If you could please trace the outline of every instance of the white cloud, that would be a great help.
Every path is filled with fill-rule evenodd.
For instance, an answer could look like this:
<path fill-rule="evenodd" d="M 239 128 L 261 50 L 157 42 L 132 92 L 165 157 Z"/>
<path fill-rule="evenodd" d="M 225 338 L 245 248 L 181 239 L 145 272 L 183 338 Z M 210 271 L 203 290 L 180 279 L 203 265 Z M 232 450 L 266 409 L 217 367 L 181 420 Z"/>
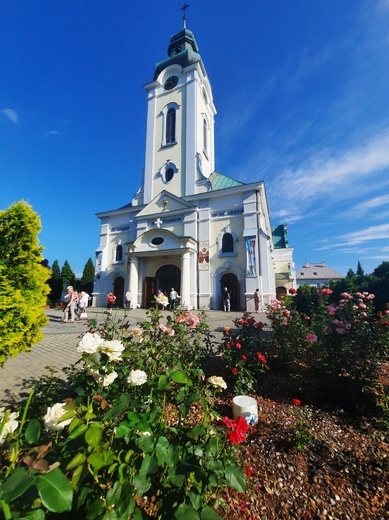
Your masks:
<path fill-rule="evenodd" d="M 370 142 L 355 144 L 353 149 L 335 157 L 327 150 L 321 152 L 314 156 L 301 167 L 296 169 L 289 169 L 280 174 L 277 180 L 277 189 L 285 200 L 292 200 L 296 202 L 313 202 L 317 199 L 330 196 L 339 199 L 349 198 L 361 190 L 361 182 L 367 181 L 364 188 L 372 187 L 372 177 L 382 172 L 385 168 L 389 168 L 389 131 L 380 135 L 375 136 Z"/>
<path fill-rule="evenodd" d="M 49 131 L 44 134 L 45 136 L 45 137 L 61 135 L 61 132 L 53 130 L 51 130 Z"/>
<path fill-rule="evenodd" d="M 341 214 L 342 217 L 346 217 L 363 216 L 367 214 L 372 210 L 376 210 L 381 207 L 385 206 L 385 210 L 389 205 L 389 194 L 378 196 L 357 204 L 352 208 L 346 211 Z M 377 218 L 386 218 L 387 214 L 386 211 L 382 214 L 377 215 Z"/>
<path fill-rule="evenodd" d="M 18 115 L 16 111 L 10 108 L 6 108 L 1 111 L 1 112 L 5 117 L 15 124 L 18 123 L 19 119 Z"/>
<path fill-rule="evenodd" d="M 359 244 L 367 241 L 381 239 L 389 239 L 389 224 L 381 224 L 383 225 L 372 226 L 363 230 L 352 232 L 341 236 L 340 239 L 345 239 L 347 244 L 351 245 L 355 244 Z"/>

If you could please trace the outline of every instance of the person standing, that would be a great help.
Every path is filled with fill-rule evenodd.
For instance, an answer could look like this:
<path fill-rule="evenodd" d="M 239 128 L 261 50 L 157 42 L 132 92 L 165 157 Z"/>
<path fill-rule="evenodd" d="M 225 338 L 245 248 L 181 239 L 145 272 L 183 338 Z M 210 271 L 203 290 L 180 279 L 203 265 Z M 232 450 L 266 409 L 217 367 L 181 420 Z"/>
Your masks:
<path fill-rule="evenodd" d="M 69 322 L 72 323 L 74 322 L 75 312 L 75 294 L 73 290 L 73 286 L 68 286 L 67 289 L 67 293 L 68 299 L 67 297 L 65 308 L 64 308 L 62 321 L 63 323 L 67 323 L 68 321 L 68 317 L 70 311 L 70 318 Z"/>
<path fill-rule="evenodd" d="M 89 294 L 82 290 L 79 296 L 78 305 L 76 313 L 77 317 L 76 319 L 79 320 L 82 313 L 86 313 L 87 305 L 88 307 L 89 298 Z"/>
<path fill-rule="evenodd" d="M 173 287 L 172 289 L 171 287 L 170 298 L 170 310 L 173 311 L 175 310 L 178 296 L 178 294 Z"/>
<path fill-rule="evenodd" d="M 225 287 L 222 294 L 223 306 L 224 312 L 230 312 L 230 294 L 227 288 L 228 287 Z"/>
<path fill-rule="evenodd" d="M 129 310 L 131 309 L 132 293 L 131 289 L 128 289 L 125 296 L 126 305 L 126 309 Z"/>
<path fill-rule="evenodd" d="M 255 312 L 258 313 L 260 312 L 260 306 L 261 298 L 259 289 L 256 289 L 255 293 L 254 294 L 254 298 Z"/>
<path fill-rule="evenodd" d="M 112 308 L 114 307 L 116 300 L 116 296 L 111 292 L 110 291 L 107 297 L 107 306 L 109 310 L 110 314 L 112 314 Z"/>

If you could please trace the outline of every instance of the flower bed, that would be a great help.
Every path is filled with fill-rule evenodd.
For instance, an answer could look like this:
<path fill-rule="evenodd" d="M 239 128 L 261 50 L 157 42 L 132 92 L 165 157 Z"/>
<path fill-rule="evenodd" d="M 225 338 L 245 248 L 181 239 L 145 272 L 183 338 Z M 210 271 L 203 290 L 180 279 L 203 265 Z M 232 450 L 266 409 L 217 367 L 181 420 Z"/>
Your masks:
<path fill-rule="evenodd" d="M 387 388 L 385 362 L 388 339 L 387 314 L 375 317 L 369 311 L 369 298 L 356 296 L 366 307 L 357 306 L 349 296 L 334 310 L 327 305 L 328 293 L 323 293 L 320 311 L 313 316 L 302 315 L 295 307 L 294 294 L 274 304 L 268 310 L 273 332 L 266 337 L 263 324 L 246 314 L 227 329 L 218 353 L 203 314 L 177 313 L 163 320 L 159 310 L 150 311 L 149 320 L 135 327 L 122 320 L 114 321 L 110 314 L 102 327 L 91 319 L 89 329 L 77 346 L 82 362 L 69 369 L 67 389 L 54 380 L 51 385 L 38 384 L 22 410 L 0 414 L 1 467 L 0 509 L 6 519 L 80 518 L 112 520 L 159 518 L 163 519 L 306 518 L 382 518 L 387 504 L 387 443 L 375 422 L 378 417 L 387 426 Z M 369 418 L 352 422 L 347 412 L 325 407 L 322 391 L 328 387 L 328 380 L 340 388 L 343 384 L 358 391 L 353 397 L 352 413 L 369 412 Z M 259 420 L 255 426 L 231 415 L 232 397 L 242 393 L 254 396 L 258 402 Z M 336 350 L 331 345 L 331 339 L 336 338 Z"/>

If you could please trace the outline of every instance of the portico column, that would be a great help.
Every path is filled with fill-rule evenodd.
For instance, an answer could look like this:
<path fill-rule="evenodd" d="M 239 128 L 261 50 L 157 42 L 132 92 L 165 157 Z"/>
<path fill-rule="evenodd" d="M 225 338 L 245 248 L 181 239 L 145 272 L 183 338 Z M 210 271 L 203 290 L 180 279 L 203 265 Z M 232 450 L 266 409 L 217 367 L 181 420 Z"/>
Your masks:
<path fill-rule="evenodd" d="M 138 302 L 138 258 L 135 256 L 131 256 L 129 260 L 129 289 L 131 290 L 132 298 L 131 304 L 131 308 L 137 308 L 140 306 Z"/>
<path fill-rule="evenodd" d="M 190 300 L 190 252 L 184 252 L 181 257 L 181 305 L 187 309 L 191 309 L 192 307 Z"/>

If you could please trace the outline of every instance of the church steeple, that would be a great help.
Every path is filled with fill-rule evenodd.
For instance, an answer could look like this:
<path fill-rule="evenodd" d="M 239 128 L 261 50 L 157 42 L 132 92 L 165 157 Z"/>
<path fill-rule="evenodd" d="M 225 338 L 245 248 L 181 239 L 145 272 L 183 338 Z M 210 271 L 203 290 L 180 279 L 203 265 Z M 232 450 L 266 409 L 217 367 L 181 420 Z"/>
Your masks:
<path fill-rule="evenodd" d="M 147 204 L 163 191 L 168 191 L 178 197 L 184 197 L 209 190 L 211 186 L 208 180 L 214 169 L 214 118 L 216 111 L 213 101 L 212 91 L 194 34 L 185 27 L 186 21 L 184 16 L 184 28 L 171 36 L 168 48 L 168 57 L 156 65 L 152 82 L 145 85 L 148 95 L 148 105 L 145 168 L 143 186 L 137 197 L 138 204 Z"/>
<path fill-rule="evenodd" d="M 170 65 L 177 64 L 184 68 L 197 62 L 201 62 L 201 57 L 199 53 L 199 49 L 193 33 L 184 27 L 179 33 L 172 35 L 168 49 L 168 58 L 158 63 L 155 68 L 154 79 L 155 81 L 161 72 Z"/>

